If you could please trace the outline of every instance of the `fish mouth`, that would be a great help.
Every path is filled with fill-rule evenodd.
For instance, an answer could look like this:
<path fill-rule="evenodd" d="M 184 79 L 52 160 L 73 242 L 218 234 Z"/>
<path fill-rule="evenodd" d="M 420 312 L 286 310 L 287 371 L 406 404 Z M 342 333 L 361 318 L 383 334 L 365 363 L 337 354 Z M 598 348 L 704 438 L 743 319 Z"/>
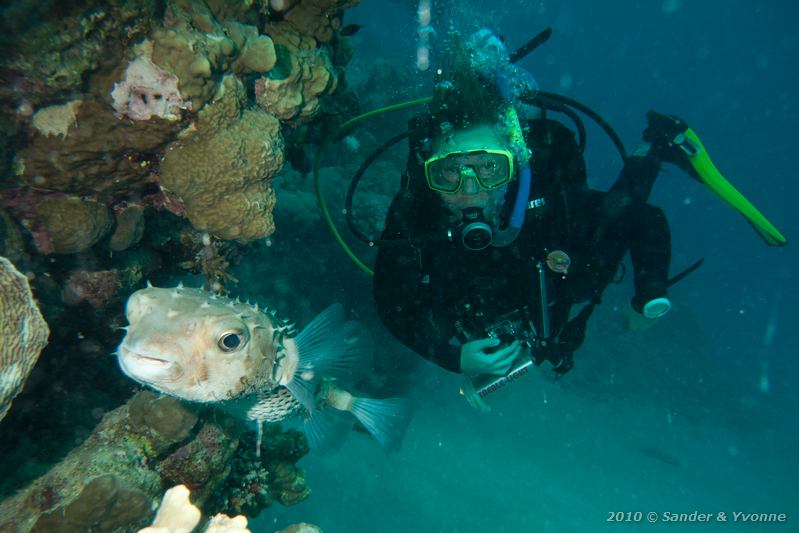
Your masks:
<path fill-rule="evenodd" d="M 161 373 L 175 366 L 175 362 L 160 355 L 149 354 L 145 354 L 134 351 L 122 345 L 119 349 L 120 360 L 125 370 L 143 370 L 149 373 L 154 372 Z"/>
<path fill-rule="evenodd" d="M 153 364 L 161 366 L 165 366 L 171 364 L 170 362 L 164 359 L 156 357 L 140 354 L 133 352 L 129 352 L 128 356 L 130 356 L 135 360 L 139 362 L 143 362 L 149 364 Z"/>

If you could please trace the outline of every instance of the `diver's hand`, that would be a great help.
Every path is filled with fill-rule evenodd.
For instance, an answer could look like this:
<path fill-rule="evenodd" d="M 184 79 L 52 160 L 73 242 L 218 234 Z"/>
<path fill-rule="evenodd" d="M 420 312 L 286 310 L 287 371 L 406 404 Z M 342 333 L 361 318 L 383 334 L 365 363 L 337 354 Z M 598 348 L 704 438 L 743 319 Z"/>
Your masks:
<path fill-rule="evenodd" d="M 508 372 L 512 364 L 521 352 L 521 345 L 517 340 L 507 346 L 492 352 L 485 351 L 497 347 L 501 341 L 490 337 L 465 343 L 461 348 L 461 369 L 464 374 L 484 374 L 503 375 Z"/>

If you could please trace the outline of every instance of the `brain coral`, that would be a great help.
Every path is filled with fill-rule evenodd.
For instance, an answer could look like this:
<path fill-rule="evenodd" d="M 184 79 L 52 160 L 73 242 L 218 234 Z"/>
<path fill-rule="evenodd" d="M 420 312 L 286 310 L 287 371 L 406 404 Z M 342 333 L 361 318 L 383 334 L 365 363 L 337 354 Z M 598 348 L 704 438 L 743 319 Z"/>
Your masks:
<path fill-rule="evenodd" d="M 181 198 L 190 221 L 198 229 L 205 230 L 221 238 L 245 242 L 269 236 L 275 230 L 272 213 L 275 203 L 275 196 L 269 181 L 282 167 L 284 161 L 283 150 L 284 146 L 278 119 L 260 110 L 245 108 L 246 95 L 244 87 L 236 77 L 228 76 L 223 79 L 215 99 L 199 112 L 196 125 L 181 138 L 165 155 L 161 165 L 161 185 Z"/>
<path fill-rule="evenodd" d="M 13 399 L 21 391 L 27 377 L 30 373 L 47 341 L 49 330 L 34 300 L 26 277 L 16 270 L 13 264 L 4 257 L 0 257 L 0 420 L 2 420 L 10 407 Z"/>

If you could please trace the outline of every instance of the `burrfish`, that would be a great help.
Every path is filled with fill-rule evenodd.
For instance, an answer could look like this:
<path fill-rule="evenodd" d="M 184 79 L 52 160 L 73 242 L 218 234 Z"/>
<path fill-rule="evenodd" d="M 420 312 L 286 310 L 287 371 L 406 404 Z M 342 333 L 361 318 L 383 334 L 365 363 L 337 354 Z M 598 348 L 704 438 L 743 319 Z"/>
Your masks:
<path fill-rule="evenodd" d="M 128 377 L 162 393 L 188 401 L 212 404 L 238 416 L 258 423 L 259 449 L 262 424 L 300 415 L 304 418 L 304 430 L 312 450 L 338 447 L 354 422 L 352 414 L 385 449 L 398 449 L 409 419 L 408 403 L 402 398 L 376 399 L 357 396 L 346 390 L 358 382 L 370 367 L 373 345 L 369 331 L 359 322 L 345 320 L 344 310 L 338 303 L 327 308 L 300 332 L 287 320 L 278 318 L 274 311 L 193 288 L 158 288 L 149 286 L 133 293 L 127 300 L 126 315 L 129 325 L 117 352 L 119 366 Z"/>

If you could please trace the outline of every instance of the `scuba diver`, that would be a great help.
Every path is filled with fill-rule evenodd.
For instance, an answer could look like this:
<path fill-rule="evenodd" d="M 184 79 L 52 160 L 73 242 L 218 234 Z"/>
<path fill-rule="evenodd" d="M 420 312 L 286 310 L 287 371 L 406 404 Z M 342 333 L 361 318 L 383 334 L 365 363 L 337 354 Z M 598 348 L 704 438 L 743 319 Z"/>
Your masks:
<path fill-rule="evenodd" d="M 376 151 L 357 172 L 347 196 L 347 220 L 356 236 L 379 248 L 374 271 L 373 292 L 378 315 L 389 331 L 404 345 L 443 368 L 471 376 L 472 396 L 480 399 L 534 366 L 548 361 L 558 378 L 573 368 L 575 351 L 583 344 L 588 320 L 607 286 L 623 273 L 623 258 L 629 251 L 633 268 L 634 293 L 629 314 L 637 322 L 653 322 L 671 309 L 667 288 L 700 266 L 702 260 L 670 278 L 671 236 L 664 212 L 647 201 L 663 162 L 679 166 L 744 215 L 769 245 L 784 245 L 787 241 L 716 169 L 696 134 L 679 118 L 650 110 L 640 146 L 629 157 L 617 135 L 597 114 L 574 100 L 537 90 L 534 79 L 514 63 L 550 36 L 548 29 L 512 55 L 490 30 L 480 30 L 466 39 L 450 38 L 449 62 L 438 70 L 433 97 L 367 113 L 346 123 L 337 134 L 366 117 L 420 103 L 428 104 L 427 110 L 410 121 L 407 134 L 398 135 Z M 410 149 L 401 188 L 392 201 L 380 240 L 368 238 L 353 224 L 351 203 L 355 188 L 365 168 L 389 146 L 407 137 Z M 608 192 L 589 189 L 583 155 L 585 130 L 574 109 L 590 116 L 611 136 L 625 163 L 618 178 Z M 319 189 L 318 172 L 324 142 L 316 160 L 317 193 L 323 213 L 338 241 L 363 270 L 370 272 L 349 250 L 332 223 Z M 565 114 L 575 124 L 578 136 L 563 124 L 546 116 L 550 110 Z"/>
<path fill-rule="evenodd" d="M 516 360 L 528 350 L 537 364 L 549 360 L 558 375 L 573 367 L 573 355 L 584 339 L 587 320 L 608 284 L 615 279 L 624 255 L 629 251 L 633 267 L 635 292 L 630 307 L 641 316 L 654 320 L 670 311 L 667 287 L 677 280 L 668 276 L 671 250 L 669 226 L 662 210 L 646 202 L 662 163 L 672 163 L 695 174 L 686 149 L 688 126 L 679 118 L 651 111 L 640 147 L 627 159 L 617 180 L 607 193 L 588 189 L 584 159 L 573 132 L 560 123 L 542 116 L 527 115 L 519 100 L 535 88 L 528 74 L 512 65 L 502 42 L 483 29 L 454 51 L 450 70 L 442 74 L 428 112 L 410 122 L 410 150 L 403 188 L 392 201 L 381 241 L 415 241 L 409 246 L 380 246 L 375 267 L 374 296 L 381 320 L 397 339 L 424 357 L 449 370 L 469 374 L 507 374 Z M 503 320 L 527 332 L 493 335 L 486 332 Z M 437 234 L 448 238 L 417 239 Z"/>

